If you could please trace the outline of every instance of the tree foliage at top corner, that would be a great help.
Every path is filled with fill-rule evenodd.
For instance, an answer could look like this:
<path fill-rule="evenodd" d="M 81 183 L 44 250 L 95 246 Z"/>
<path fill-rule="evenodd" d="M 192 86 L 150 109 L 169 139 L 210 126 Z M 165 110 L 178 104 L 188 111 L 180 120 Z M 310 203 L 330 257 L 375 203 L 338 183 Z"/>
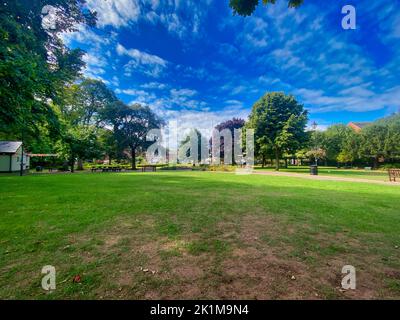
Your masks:
<path fill-rule="evenodd" d="M 85 0 L 7 0 L 0 3 L 0 106 L 0 131 L 12 135 L 19 135 L 22 129 L 33 135 L 39 124 L 51 124 L 50 120 L 55 118 L 54 113 L 48 101 L 57 102 L 60 96 L 60 92 L 66 83 L 71 83 L 78 77 L 84 64 L 81 58 L 83 53 L 80 49 L 71 50 L 65 46 L 59 35 L 64 32 L 73 32 L 81 23 L 93 27 L 96 22 L 96 13 L 92 12 L 85 8 Z M 50 15 L 48 19 L 52 23 L 51 28 L 45 28 L 43 22 L 44 17 Z"/>
<path fill-rule="evenodd" d="M 259 3 L 259 0 L 230 0 L 229 5 L 232 9 L 234 14 L 237 14 L 243 16 L 250 16 L 255 10 Z M 304 1 L 305 0 L 288 0 L 288 7 L 291 8 L 295 8 L 301 5 Z M 276 0 L 263 0 L 261 1 L 265 4 L 275 4 Z"/>

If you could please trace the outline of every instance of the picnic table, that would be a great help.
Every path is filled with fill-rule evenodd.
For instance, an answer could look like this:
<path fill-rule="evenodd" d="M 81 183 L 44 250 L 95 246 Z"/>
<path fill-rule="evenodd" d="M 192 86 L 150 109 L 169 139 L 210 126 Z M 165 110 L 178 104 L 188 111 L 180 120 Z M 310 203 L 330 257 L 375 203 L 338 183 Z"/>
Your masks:
<path fill-rule="evenodd" d="M 400 169 L 388 169 L 388 171 L 390 182 L 396 182 L 396 178 L 400 178 Z"/>
<path fill-rule="evenodd" d="M 122 168 L 121 166 L 99 166 L 95 167 L 91 167 L 91 171 L 93 172 L 97 172 L 97 170 L 101 170 L 103 172 L 119 172 L 123 169 Z"/>
<path fill-rule="evenodd" d="M 141 171 L 146 173 L 147 169 L 151 169 L 148 171 L 154 172 L 156 171 L 156 165 L 144 165 L 141 167 Z"/>

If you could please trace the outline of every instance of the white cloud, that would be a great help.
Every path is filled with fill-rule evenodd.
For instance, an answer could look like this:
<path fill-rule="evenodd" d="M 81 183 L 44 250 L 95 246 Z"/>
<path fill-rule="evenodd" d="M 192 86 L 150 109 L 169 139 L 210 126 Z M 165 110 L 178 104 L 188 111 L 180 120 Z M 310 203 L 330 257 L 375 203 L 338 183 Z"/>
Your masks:
<path fill-rule="evenodd" d="M 285 1 L 277 1 L 276 5 L 268 5 L 250 17 L 244 18 L 221 14 L 221 30 L 235 37 L 231 43 L 226 36 L 222 43 L 212 42 L 221 37 L 207 39 L 207 45 L 213 46 L 212 55 L 206 55 L 203 61 L 197 61 L 191 65 L 176 60 L 176 65 L 156 55 L 133 48 L 126 48 L 117 42 L 117 35 L 104 26 L 111 26 L 122 31 L 126 27 L 138 26 L 139 22 L 163 27 L 172 34 L 181 38 L 183 47 L 200 36 L 209 1 L 155 0 L 88 0 L 88 6 L 99 11 L 99 29 L 80 28 L 80 32 L 63 35 L 66 43 L 78 42 L 90 47 L 83 60 L 88 64 L 85 75 L 100 79 L 106 75 L 109 83 L 117 87 L 120 81 L 110 77 L 123 68 L 127 77 L 136 72 L 158 79 L 167 73 L 174 76 L 137 85 L 137 89 L 120 90 L 121 93 L 129 94 L 138 101 L 167 109 L 189 110 L 196 113 L 211 110 L 215 107 L 203 90 L 183 89 L 178 86 L 195 86 L 199 80 L 205 88 L 205 83 L 212 82 L 213 100 L 222 104 L 223 108 L 237 108 L 244 107 L 240 100 L 256 99 L 266 91 L 283 91 L 294 94 L 314 111 L 324 112 L 345 110 L 362 111 L 394 107 L 399 99 L 398 76 L 400 69 L 399 47 L 396 41 L 400 36 L 400 17 L 394 4 L 385 4 L 379 11 L 379 5 L 374 3 L 365 8 L 365 14 L 374 18 L 377 34 L 390 51 L 382 55 L 366 52 L 367 47 L 360 46 L 358 41 L 352 41 L 352 34 L 332 29 L 330 24 L 330 7 L 322 11 L 320 6 L 309 4 L 300 10 L 288 10 Z M 183 48 L 182 53 L 187 54 L 187 48 Z M 172 82 L 179 88 L 173 89 Z M 116 58 L 114 48 L 118 54 Z"/>
<path fill-rule="evenodd" d="M 168 0 L 163 1 L 155 0 L 86 0 L 88 8 L 97 12 L 98 18 L 98 27 L 112 26 L 118 28 L 138 23 L 140 21 L 152 24 L 161 24 L 170 32 L 180 37 L 190 34 L 195 35 L 199 34 L 202 20 L 207 13 L 207 7 L 211 0 L 205 0 L 201 1 L 191 0 L 182 1 L 178 0 Z"/>
<path fill-rule="evenodd" d="M 197 94 L 197 91 L 189 89 L 171 89 L 170 92 L 172 97 L 176 98 L 187 97 L 191 97 Z"/>
<path fill-rule="evenodd" d="M 84 72 L 84 75 L 85 77 L 97 80 L 104 82 L 106 85 L 110 85 L 110 82 L 103 77 L 95 70 L 86 69 Z"/>
<path fill-rule="evenodd" d="M 153 106 L 154 108 L 170 110 L 173 109 L 180 109 L 203 110 L 208 108 L 208 103 L 200 99 L 196 99 L 197 91 L 192 89 L 185 88 L 175 89 L 176 88 L 171 89 L 165 93 L 160 92 L 156 86 L 155 87 L 156 82 L 154 82 L 149 85 L 140 86 L 140 88 L 147 90 L 135 89 L 117 89 L 114 91 L 118 94 L 123 94 L 136 97 L 133 101 Z M 157 89 L 157 94 L 153 91 Z"/>
<path fill-rule="evenodd" d="M 157 77 L 163 72 L 167 65 L 167 61 L 155 55 L 150 54 L 136 49 L 126 49 L 125 47 L 118 43 L 116 49 L 117 54 L 120 56 L 127 56 L 132 58 L 125 66 L 125 75 L 128 76 L 132 75 L 133 72 L 136 71 L 140 72 L 152 77 Z"/>
<path fill-rule="evenodd" d="M 242 108 L 243 106 L 243 102 L 238 100 L 230 99 L 231 100 L 227 100 L 223 103 L 228 106 L 226 107 L 233 108 L 231 107 L 236 108 Z"/>
<path fill-rule="evenodd" d="M 189 129 L 198 129 L 202 134 L 208 140 L 214 127 L 221 122 L 234 118 L 241 118 L 246 119 L 249 112 L 249 110 L 244 108 L 233 108 L 227 107 L 221 110 L 217 111 L 182 110 L 172 110 L 151 106 L 155 112 L 169 123 L 171 127 L 174 127 L 170 124 L 177 124 L 178 128 L 177 132 L 173 132 L 171 136 L 178 135 L 178 141 L 181 141 Z M 176 148 L 176 142 L 170 137 L 170 147 Z"/>
<path fill-rule="evenodd" d="M 117 87 L 119 86 L 120 82 L 118 77 L 117 76 L 113 76 L 110 83 L 114 86 Z"/>
<path fill-rule="evenodd" d="M 140 16 L 141 12 L 140 7 L 140 2 L 136 0 L 86 0 L 88 8 L 97 12 L 98 22 L 98 26 L 103 27 L 109 25 L 116 27 L 126 26 L 130 23 L 138 20 Z"/>
<path fill-rule="evenodd" d="M 116 50 L 119 55 L 125 55 L 129 56 L 134 59 L 143 64 L 158 64 L 164 66 L 165 66 L 167 62 L 161 58 L 155 55 L 147 54 L 149 53 L 142 52 L 136 49 L 127 49 L 123 46 L 121 44 L 117 44 Z"/>
<path fill-rule="evenodd" d="M 86 63 L 86 67 L 83 70 L 83 74 L 87 77 L 100 80 L 107 84 L 117 85 L 115 79 L 110 81 L 104 79 L 101 75 L 108 73 L 107 68 L 115 68 L 115 60 L 112 60 L 111 54 L 108 53 L 108 49 L 116 40 L 117 34 L 113 32 L 107 32 L 107 34 L 97 33 L 85 26 L 79 24 L 77 32 L 65 33 L 61 34 L 60 36 L 63 42 L 68 46 L 80 46 L 84 45 L 90 48 L 85 50 L 88 51 L 83 55 L 82 60 Z"/>
<path fill-rule="evenodd" d="M 348 89 L 341 92 L 340 95 L 331 95 L 327 94 L 322 90 L 299 89 L 294 91 L 294 94 L 298 96 L 300 101 L 304 103 L 306 108 L 310 109 L 313 112 L 324 113 L 322 112 L 343 111 L 363 112 L 368 111 L 379 110 L 387 107 L 391 109 L 399 107 L 398 101 L 400 101 L 400 86 L 393 87 L 382 92 L 377 93 L 370 90 L 366 89 L 361 86 Z"/>
<path fill-rule="evenodd" d="M 201 80 L 213 81 L 217 79 L 217 77 L 209 70 L 214 66 L 208 66 L 208 68 L 200 67 L 194 67 L 180 64 L 176 64 L 178 65 L 175 65 L 175 70 L 179 72 L 179 75 L 185 78 L 187 78 Z"/>
<path fill-rule="evenodd" d="M 107 64 L 107 62 L 105 58 L 99 55 L 96 55 L 92 52 L 88 52 L 90 53 L 85 53 L 85 54 L 82 58 L 82 59 L 87 65 L 92 66 L 101 67 L 105 67 Z"/>
<path fill-rule="evenodd" d="M 162 106 L 166 106 L 168 108 L 176 108 L 183 109 L 181 108 L 194 109 L 201 109 L 207 107 L 208 104 L 202 100 L 192 98 L 197 95 L 197 91 L 190 89 L 185 88 L 181 89 L 170 89 L 170 95 L 162 98 L 161 100 L 156 102 L 156 105 Z"/>
<path fill-rule="evenodd" d="M 236 43 L 240 46 L 245 48 L 246 50 L 253 51 L 258 49 L 267 47 L 269 43 L 270 38 L 268 34 L 268 24 L 266 20 L 256 16 L 252 16 L 246 19 L 244 24 L 243 31 L 239 33 L 236 39 Z"/>
<path fill-rule="evenodd" d="M 71 45 L 73 41 L 83 44 L 90 45 L 94 49 L 99 49 L 104 46 L 111 44 L 116 38 L 117 34 L 110 31 L 107 35 L 102 34 L 98 34 L 88 27 L 84 25 L 79 25 L 76 32 L 70 32 L 61 34 L 60 36 L 63 41 L 66 45 Z"/>
<path fill-rule="evenodd" d="M 163 83 L 157 82 L 150 82 L 148 83 L 143 84 L 139 87 L 146 89 L 158 89 L 160 90 L 165 89 L 169 86 Z"/>

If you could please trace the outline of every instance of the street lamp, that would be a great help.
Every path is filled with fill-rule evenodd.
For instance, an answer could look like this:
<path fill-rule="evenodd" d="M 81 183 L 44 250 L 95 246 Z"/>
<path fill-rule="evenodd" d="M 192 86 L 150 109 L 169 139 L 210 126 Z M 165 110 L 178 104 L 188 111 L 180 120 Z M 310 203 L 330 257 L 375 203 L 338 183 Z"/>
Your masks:
<path fill-rule="evenodd" d="M 314 132 L 315 131 L 316 131 L 318 125 L 315 120 L 314 122 L 313 120 L 313 124 L 312 122 L 311 126 Z"/>
<path fill-rule="evenodd" d="M 314 132 L 316 131 L 318 125 L 316 121 L 314 120 L 312 124 L 311 125 Z M 315 165 L 318 166 L 318 155 L 315 156 L 315 161 L 316 161 Z"/>

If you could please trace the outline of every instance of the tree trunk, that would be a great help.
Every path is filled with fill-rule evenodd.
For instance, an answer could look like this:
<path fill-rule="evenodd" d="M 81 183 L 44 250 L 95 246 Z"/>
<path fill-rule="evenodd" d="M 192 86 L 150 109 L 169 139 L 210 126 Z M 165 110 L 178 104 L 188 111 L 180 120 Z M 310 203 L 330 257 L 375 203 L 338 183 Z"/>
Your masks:
<path fill-rule="evenodd" d="M 136 155 L 135 148 L 131 148 L 131 166 L 132 170 L 136 170 Z"/>
<path fill-rule="evenodd" d="M 275 170 L 278 171 L 279 171 L 280 167 L 280 165 L 279 160 L 280 162 L 279 154 L 279 150 L 277 149 L 275 149 L 275 154 L 276 166 Z"/>
<path fill-rule="evenodd" d="M 376 169 L 378 168 L 378 159 L 379 157 L 378 156 L 374 158 L 374 161 L 373 168 Z"/>
<path fill-rule="evenodd" d="M 108 157 L 109 155 L 109 165 L 111 165 L 112 159 L 112 157 L 109 153 Z"/>
<path fill-rule="evenodd" d="M 288 168 L 288 160 L 289 159 L 285 158 L 285 167 Z"/>
<path fill-rule="evenodd" d="M 262 155 L 262 168 L 266 167 L 265 166 L 265 162 L 266 158 L 265 160 L 265 155 Z"/>
<path fill-rule="evenodd" d="M 77 170 L 83 170 L 83 160 L 79 158 L 77 164 Z"/>
<path fill-rule="evenodd" d="M 74 171 L 75 162 L 74 155 L 71 155 L 70 165 L 71 169 L 71 173 L 75 172 Z"/>

